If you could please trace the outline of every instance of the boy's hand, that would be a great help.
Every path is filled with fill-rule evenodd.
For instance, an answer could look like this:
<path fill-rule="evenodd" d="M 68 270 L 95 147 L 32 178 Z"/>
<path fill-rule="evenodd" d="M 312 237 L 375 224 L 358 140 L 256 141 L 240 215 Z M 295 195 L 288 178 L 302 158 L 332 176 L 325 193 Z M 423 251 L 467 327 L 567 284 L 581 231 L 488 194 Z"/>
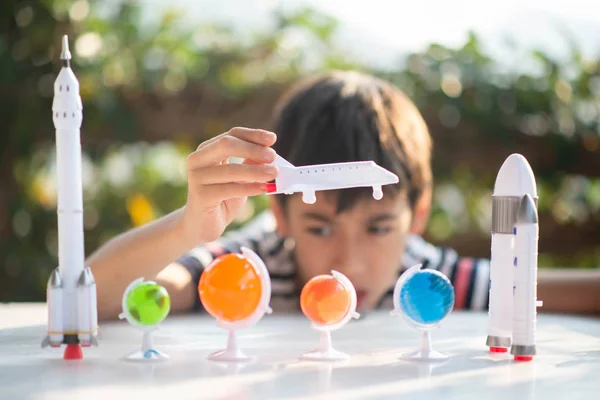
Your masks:
<path fill-rule="evenodd" d="M 236 216 L 244 205 L 248 196 L 258 195 L 266 192 L 266 182 L 273 180 L 277 175 L 277 167 L 270 165 L 264 165 L 275 161 L 275 151 L 269 147 L 276 142 L 276 135 L 268 131 L 238 127 L 200 144 L 196 151 L 190 154 L 187 159 L 188 187 L 187 203 L 184 209 L 182 225 L 185 236 L 194 246 L 214 240 L 221 236 L 227 226 Z M 243 158 L 244 162 L 240 164 L 226 163 L 229 157 Z"/>

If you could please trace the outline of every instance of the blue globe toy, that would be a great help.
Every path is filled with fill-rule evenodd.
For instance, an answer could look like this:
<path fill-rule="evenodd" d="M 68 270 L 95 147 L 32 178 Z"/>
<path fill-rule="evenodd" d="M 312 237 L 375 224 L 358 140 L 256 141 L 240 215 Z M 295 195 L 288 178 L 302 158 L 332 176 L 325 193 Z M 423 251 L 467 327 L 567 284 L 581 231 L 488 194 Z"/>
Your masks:
<path fill-rule="evenodd" d="M 437 271 L 431 270 L 420 270 L 408 278 L 404 283 L 399 294 L 401 306 L 408 318 L 417 324 L 426 326 L 435 325 L 442 321 L 452 310 L 454 303 L 454 290 L 450 282 L 447 278 Z"/>
<path fill-rule="evenodd" d="M 453 309 L 455 298 L 454 289 L 448 278 L 437 270 L 423 269 L 420 264 L 407 270 L 397 281 L 394 292 L 394 310 L 393 314 L 402 316 L 410 325 L 423 332 L 419 350 L 407 354 L 402 358 L 425 360 L 446 360 L 447 356 L 432 349 L 430 331 L 436 328 L 440 323 Z"/>

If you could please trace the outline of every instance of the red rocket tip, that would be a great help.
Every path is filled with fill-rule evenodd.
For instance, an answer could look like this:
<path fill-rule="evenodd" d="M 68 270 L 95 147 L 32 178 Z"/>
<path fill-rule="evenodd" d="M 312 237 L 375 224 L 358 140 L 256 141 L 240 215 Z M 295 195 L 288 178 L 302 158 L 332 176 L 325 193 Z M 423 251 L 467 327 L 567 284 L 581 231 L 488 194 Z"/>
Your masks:
<path fill-rule="evenodd" d="M 277 191 L 276 183 L 267 183 L 266 185 L 266 189 L 267 193 L 272 193 Z"/>
<path fill-rule="evenodd" d="M 493 353 L 504 353 L 508 351 L 508 349 L 507 348 L 499 347 L 490 347 L 490 352 Z"/>
<path fill-rule="evenodd" d="M 532 361 L 533 357 L 531 356 L 515 356 L 514 359 L 516 361 Z"/>
<path fill-rule="evenodd" d="M 83 358 L 83 354 L 80 346 L 75 344 L 71 344 L 66 346 L 63 359 L 68 360 L 79 360 Z"/>

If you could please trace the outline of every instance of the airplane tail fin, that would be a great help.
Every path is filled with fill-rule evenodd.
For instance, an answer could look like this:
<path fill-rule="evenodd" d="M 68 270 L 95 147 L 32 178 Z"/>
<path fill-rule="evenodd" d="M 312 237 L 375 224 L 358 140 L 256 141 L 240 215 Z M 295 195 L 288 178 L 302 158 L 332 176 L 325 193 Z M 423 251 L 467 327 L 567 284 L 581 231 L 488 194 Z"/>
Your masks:
<path fill-rule="evenodd" d="M 277 154 L 275 159 L 272 164 L 273 165 L 280 166 L 284 166 L 294 168 L 295 166 L 286 160 L 282 157 Z"/>

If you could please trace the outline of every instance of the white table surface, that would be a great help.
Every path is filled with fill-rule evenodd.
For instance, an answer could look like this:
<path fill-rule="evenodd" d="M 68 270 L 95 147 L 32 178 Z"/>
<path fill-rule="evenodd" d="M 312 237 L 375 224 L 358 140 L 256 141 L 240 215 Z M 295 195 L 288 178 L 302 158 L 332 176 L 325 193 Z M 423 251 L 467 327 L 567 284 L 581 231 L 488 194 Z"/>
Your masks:
<path fill-rule="evenodd" d="M 453 313 L 433 335 L 434 348 L 450 355 L 449 361 L 436 365 L 401 361 L 398 356 L 416 347 L 419 335 L 402 321 L 383 312 L 369 314 L 333 334 L 333 346 L 352 355 L 349 361 L 325 364 L 298 360 L 298 355 L 317 346 L 319 335 L 302 315 L 269 314 L 255 326 L 239 333 L 240 341 L 247 354 L 258 356 L 256 363 L 246 365 L 222 364 L 207 360 L 208 354 L 224 346 L 227 333 L 216 327 L 213 319 L 203 315 L 170 316 L 154 336 L 155 347 L 171 356 L 167 363 L 150 365 L 125 362 L 122 357 L 140 348 L 141 333 L 124 321 L 101 323 L 100 347 L 84 349 L 84 359 L 79 361 L 63 361 L 62 349 L 41 349 L 40 344 L 45 333 L 46 309 L 44 304 L 0 304 L 0 399 L 103 399 L 208 399 L 239 400 L 280 398 L 285 399 L 479 399 L 570 399 L 600 399 L 600 319 L 565 316 L 538 315 L 538 356 L 530 363 L 514 363 L 508 355 L 490 356 L 485 346 L 487 313 Z"/>

